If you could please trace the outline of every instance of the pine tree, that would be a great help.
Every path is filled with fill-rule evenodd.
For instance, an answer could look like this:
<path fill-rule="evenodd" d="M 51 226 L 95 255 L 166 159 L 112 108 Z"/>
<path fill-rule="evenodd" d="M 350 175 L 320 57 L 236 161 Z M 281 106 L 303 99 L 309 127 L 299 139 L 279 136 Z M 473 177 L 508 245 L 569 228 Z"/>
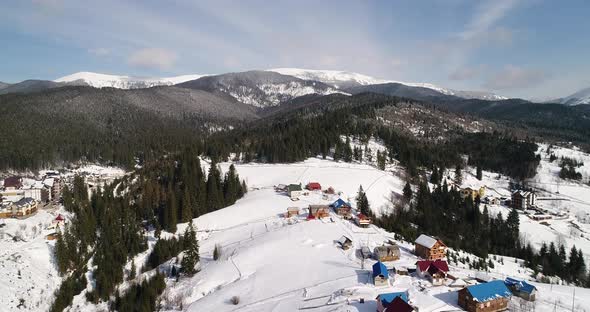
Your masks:
<path fill-rule="evenodd" d="M 188 191 L 188 190 L 185 189 L 183 193 L 183 197 L 181 213 L 181 221 L 183 222 L 187 222 L 192 219 L 193 215 L 193 209 L 191 201 L 191 197 Z"/>
<path fill-rule="evenodd" d="M 191 221 L 185 232 L 183 241 L 184 245 L 184 250 L 185 252 L 181 262 L 182 268 L 184 273 L 188 275 L 192 275 L 196 272 L 195 267 L 199 260 L 199 247 L 192 221 Z"/>
<path fill-rule="evenodd" d="M 476 171 L 476 178 L 481 181 L 483 177 L 482 169 L 481 166 L 478 165 Z"/>
<path fill-rule="evenodd" d="M 406 200 L 409 201 L 412 199 L 413 193 L 411 186 L 409 182 L 406 182 L 406 184 L 403 190 L 403 195 Z"/>
<path fill-rule="evenodd" d="M 454 181 L 458 188 L 459 187 L 460 187 L 462 183 L 463 179 L 462 174 L 462 167 L 461 165 L 457 165 L 455 169 L 455 176 Z"/>
<path fill-rule="evenodd" d="M 361 185 L 358 192 L 357 197 L 357 209 L 359 209 L 360 213 L 361 213 L 367 216 L 370 216 L 370 208 L 369 204 L 368 199 Z"/>

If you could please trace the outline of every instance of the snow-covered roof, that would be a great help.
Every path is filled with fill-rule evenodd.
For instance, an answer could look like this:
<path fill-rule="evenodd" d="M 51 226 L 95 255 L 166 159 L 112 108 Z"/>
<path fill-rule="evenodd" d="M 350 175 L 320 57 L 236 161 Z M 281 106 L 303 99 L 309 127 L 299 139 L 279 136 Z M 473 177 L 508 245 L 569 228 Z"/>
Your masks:
<path fill-rule="evenodd" d="M 436 239 L 431 237 L 424 234 L 422 234 L 416 239 L 415 243 L 419 245 L 423 246 L 427 248 L 433 248 L 437 241 Z"/>
<path fill-rule="evenodd" d="M 43 180 L 43 184 L 47 186 L 48 187 L 53 187 L 54 183 L 54 178 L 45 178 L 47 179 Z"/>

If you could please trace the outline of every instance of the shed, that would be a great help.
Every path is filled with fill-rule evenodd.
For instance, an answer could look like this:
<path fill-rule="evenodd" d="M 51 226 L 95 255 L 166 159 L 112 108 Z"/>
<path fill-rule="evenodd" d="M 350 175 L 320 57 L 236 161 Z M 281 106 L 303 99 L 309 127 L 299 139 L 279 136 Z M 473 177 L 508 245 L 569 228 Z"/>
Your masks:
<path fill-rule="evenodd" d="M 320 183 L 316 182 L 309 182 L 306 187 L 307 189 L 311 191 L 316 190 L 321 190 L 321 187 Z"/>
<path fill-rule="evenodd" d="M 374 281 L 375 286 L 384 286 L 388 285 L 389 273 L 386 267 L 382 262 L 378 261 L 372 267 L 372 274 Z"/>
<path fill-rule="evenodd" d="M 293 200 L 297 200 L 303 193 L 303 191 L 300 184 L 290 184 L 289 186 L 288 184 L 287 190 L 289 197 Z"/>
<path fill-rule="evenodd" d="M 289 218 L 293 217 L 294 216 L 298 216 L 299 214 L 299 208 L 297 207 L 288 207 L 287 210 L 286 217 Z"/>
<path fill-rule="evenodd" d="M 346 236 L 343 236 L 337 241 L 343 250 L 346 250 L 352 247 L 352 240 Z"/>
<path fill-rule="evenodd" d="M 470 312 L 486 312 L 506 310 L 509 300 L 512 294 L 503 281 L 499 280 L 495 280 L 489 282 L 471 286 L 461 289 L 458 293 L 458 302 L 461 307 Z"/>
<path fill-rule="evenodd" d="M 536 294 L 537 290 L 535 286 L 530 284 L 523 280 L 518 280 L 511 278 L 506 278 L 504 282 L 505 282 L 506 286 L 511 290 L 512 294 L 528 301 L 536 301 Z"/>
<path fill-rule="evenodd" d="M 401 255 L 399 247 L 397 244 L 393 244 L 395 245 L 386 245 L 375 247 L 374 251 L 373 253 L 376 259 L 376 260 L 383 261 L 392 261 L 399 260 Z"/>

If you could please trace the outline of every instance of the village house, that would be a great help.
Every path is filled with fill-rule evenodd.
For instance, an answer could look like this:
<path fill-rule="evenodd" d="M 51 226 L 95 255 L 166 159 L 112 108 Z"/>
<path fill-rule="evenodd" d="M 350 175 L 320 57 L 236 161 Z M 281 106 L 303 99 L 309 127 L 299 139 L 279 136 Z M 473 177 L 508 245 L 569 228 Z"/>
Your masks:
<path fill-rule="evenodd" d="M 512 294 L 503 281 L 499 280 L 495 280 L 489 282 L 471 286 L 459 290 L 458 295 L 458 304 L 464 309 L 469 312 L 488 312 L 501 311 L 506 309 L 509 301 Z"/>
<path fill-rule="evenodd" d="M 321 190 L 321 186 L 320 183 L 316 182 L 310 182 L 306 185 L 306 189 L 312 191 L 317 190 Z"/>
<path fill-rule="evenodd" d="M 374 285 L 377 286 L 388 286 L 389 274 L 387 268 L 382 262 L 378 261 L 372 267 L 372 276 L 374 280 Z"/>
<path fill-rule="evenodd" d="M 504 282 L 508 288 L 509 288 L 513 295 L 521 298 L 528 301 L 536 301 L 536 294 L 537 290 L 535 286 L 528 283 L 526 281 L 513 279 L 511 278 L 506 278 Z"/>
<path fill-rule="evenodd" d="M 300 215 L 299 214 L 299 208 L 297 207 L 288 207 L 287 209 L 286 218 L 289 218 Z"/>
<path fill-rule="evenodd" d="M 278 192 L 286 192 L 288 186 L 284 184 L 279 184 L 275 186 L 275 191 Z"/>
<path fill-rule="evenodd" d="M 400 250 L 398 245 L 394 244 L 392 245 L 387 245 L 379 246 L 375 247 L 374 251 L 373 253 L 376 260 L 381 261 L 392 261 L 399 260 L 401 255 Z"/>
<path fill-rule="evenodd" d="M 54 228 L 62 227 L 65 223 L 65 219 L 62 214 L 58 214 L 54 220 L 53 219 L 51 227 Z"/>
<path fill-rule="evenodd" d="M 446 280 L 449 269 L 446 261 L 438 260 L 432 261 L 426 260 L 416 262 L 416 268 L 418 275 L 429 280 L 432 284 L 436 286 L 440 286 L 444 284 Z"/>
<path fill-rule="evenodd" d="M 415 244 L 415 254 L 420 257 L 427 260 L 431 260 L 442 259 L 446 257 L 446 251 L 447 247 L 441 240 L 422 234 L 416 239 Z"/>
<path fill-rule="evenodd" d="M 391 305 L 392 305 L 394 301 L 398 298 L 407 304 L 408 298 L 408 292 L 394 292 L 392 293 L 386 293 L 380 294 L 376 297 L 377 305 L 377 312 L 392 311 L 398 311 L 397 309 L 393 309 Z M 414 311 L 413 310 L 398 310 L 401 311 Z M 394 305 L 398 306 L 399 304 Z"/>
<path fill-rule="evenodd" d="M 337 241 L 340 246 L 343 250 L 347 250 L 352 247 L 352 240 L 346 236 L 343 236 Z"/>
<path fill-rule="evenodd" d="M 361 213 L 359 213 L 356 220 L 356 224 L 360 227 L 363 228 L 368 228 L 372 222 L 371 219 L 367 216 Z"/>
<path fill-rule="evenodd" d="M 4 201 L 5 202 L 0 202 L 0 218 L 8 218 L 12 217 L 12 204 L 13 203 Z"/>
<path fill-rule="evenodd" d="M 288 184 L 287 190 L 289 197 L 293 200 L 298 200 L 301 195 L 303 195 L 303 191 L 300 184 L 290 184 L 289 186 Z"/>
<path fill-rule="evenodd" d="M 22 186 L 22 178 L 17 176 L 13 176 L 4 179 L 4 183 L 3 185 L 5 189 L 5 190 L 9 191 L 16 190 L 20 189 Z"/>
<path fill-rule="evenodd" d="M 329 206 L 325 205 L 309 205 L 309 215 L 319 219 L 320 218 L 329 217 Z"/>
<path fill-rule="evenodd" d="M 31 198 L 24 198 L 12 204 L 12 213 L 13 217 L 20 217 L 27 216 L 36 212 L 38 207 L 37 206 L 37 201 Z"/>
<path fill-rule="evenodd" d="M 536 203 L 536 193 L 531 191 L 525 191 L 519 190 L 514 192 L 513 191 L 511 198 L 512 207 L 517 209 L 524 210 L 534 207 Z"/>
<path fill-rule="evenodd" d="M 474 187 L 468 187 L 460 189 L 460 195 L 462 199 L 464 199 L 470 196 L 474 201 L 478 196 L 480 199 L 484 197 L 485 193 L 485 187 L 481 186 L 483 187 L 478 188 Z"/>
<path fill-rule="evenodd" d="M 351 204 L 347 202 L 340 198 L 330 205 L 334 210 L 337 214 L 345 219 L 351 219 L 352 217 L 352 209 Z"/>

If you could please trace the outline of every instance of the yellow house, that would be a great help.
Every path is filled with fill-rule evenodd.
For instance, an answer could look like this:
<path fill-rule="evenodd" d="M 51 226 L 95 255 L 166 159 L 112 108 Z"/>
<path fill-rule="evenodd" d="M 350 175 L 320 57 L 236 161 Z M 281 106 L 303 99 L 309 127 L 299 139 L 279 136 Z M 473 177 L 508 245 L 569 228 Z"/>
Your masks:
<path fill-rule="evenodd" d="M 474 200 L 479 196 L 480 199 L 484 197 L 485 195 L 485 186 L 481 186 L 479 189 L 470 187 L 460 189 L 460 195 L 462 199 L 464 199 L 471 195 L 472 199 L 473 200 Z"/>

